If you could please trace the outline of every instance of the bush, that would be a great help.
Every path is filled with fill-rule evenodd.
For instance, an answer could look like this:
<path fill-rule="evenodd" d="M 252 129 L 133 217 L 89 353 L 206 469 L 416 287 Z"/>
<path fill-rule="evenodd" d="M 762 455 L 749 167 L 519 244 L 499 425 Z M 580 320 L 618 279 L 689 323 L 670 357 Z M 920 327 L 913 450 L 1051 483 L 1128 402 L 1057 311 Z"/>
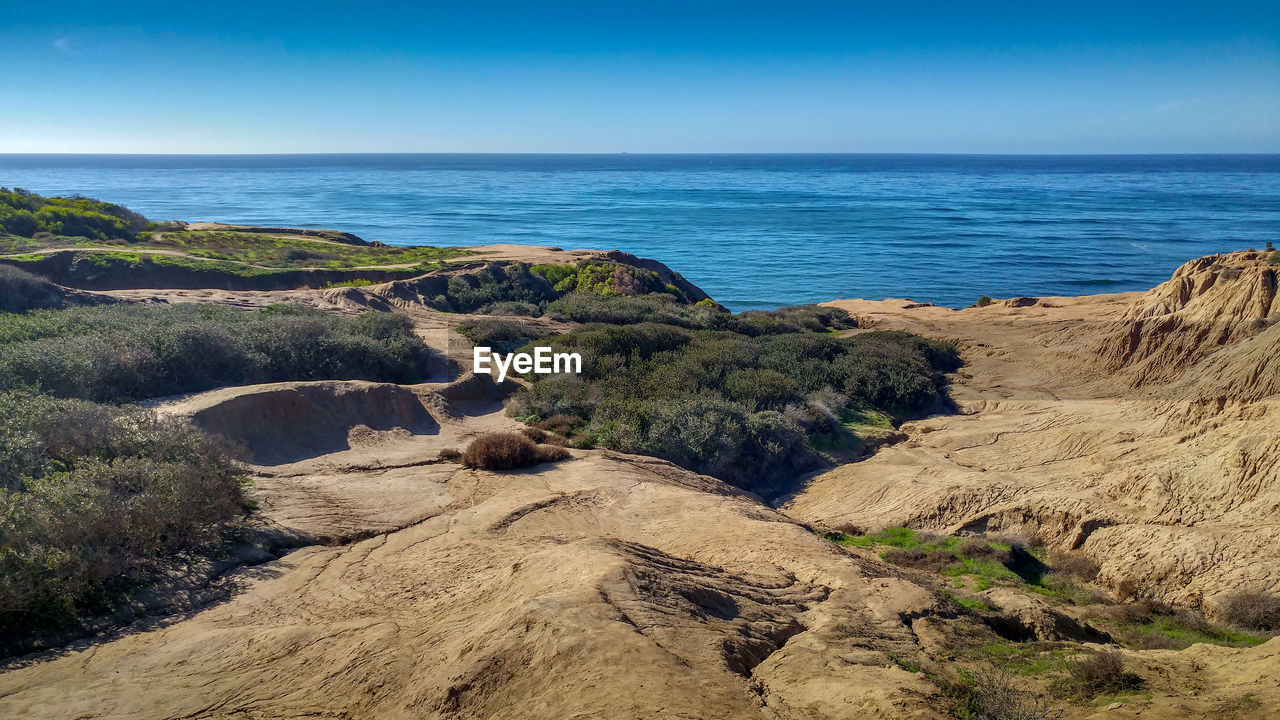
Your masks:
<path fill-rule="evenodd" d="M 131 241 L 148 226 L 148 219 L 122 206 L 77 196 L 67 197 L 45 197 L 20 189 L 0 188 L 0 230 L 20 237 L 32 237 L 38 233 L 76 237 L 105 241 Z"/>
<path fill-rule="evenodd" d="M 390 313 L 368 313 L 350 318 L 292 306 L 277 306 L 254 311 L 212 306 L 182 305 L 151 307 L 116 305 L 112 306 L 32 312 L 26 315 L 0 315 L 0 389 L 32 387 L 53 395 L 104 401 L 130 400 L 211 389 L 221 386 L 294 380 L 349 379 L 407 383 L 426 377 L 437 358 L 414 333 L 409 319 Z"/>
<path fill-rule="evenodd" d="M 1042 698 L 1035 693 L 1018 687 L 1012 674 L 1005 670 L 978 674 L 963 669 L 951 676 L 937 676 L 935 680 L 943 693 L 954 699 L 956 716 L 970 720 L 1051 720 L 1058 718 L 1059 714 L 1044 707 Z"/>
<path fill-rule="evenodd" d="M 521 433 L 492 433 L 478 438 L 471 443 L 462 454 L 461 461 L 464 466 L 470 468 L 501 471 L 524 468 L 547 462 L 559 461 L 569 457 L 569 452 L 562 447 L 547 445 L 539 445 Z"/>
<path fill-rule="evenodd" d="M 1141 686 L 1141 679 L 1125 670 L 1123 656 L 1117 651 L 1102 651 L 1091 655 L 1083 659 L 1073 661 L 1068 664 L 1069 689 L 1089 697 L 1105 692 L 1115 692 L 1135 689 Z"/>
<path fill-rule="evenodd" d="M 813 438 L 846 430 L 836 414 L 856 408 L 906 418 L 944 406 L 943 373 L 954 369 L 959 362 L 954 347 L 901 332 L 873 332 L 847 338 L 805 331 L 757 335 L 643 322 L 635 325 L 589 327 L 540 341 L 560 352 L 579 352 L 583 358 L 582 375 L 529 375 L 532 386 L 518 396 L 511 410 L 535 423 L 559 415 L 583 418 L 572 426 L 586 442 L 617 450 L 657 456 L 697 472 L 709 474 L 748 489 L 760 487 L 821 462 L 812 446 Z"/>
<path fill-rule="evenodd" d="M 709 326 L 715 317 L 724 314 L 712 308 L 684 305 L 678 303 L 669 295 L 650 295 L 635 297 L 616 295 L 600 295 L 583 292 L 573 292 L 549 303 L 546 307 L 545 314 L 557 320 L 585 323 L 632 324 L 655 322 L 692 328 Z"/>
<path fill-rule="evenodd" d="M 480 308 L 500 302 L 516 302 L 536 305 L 553 299 L 558 295 L 545 278 L 530 272 L 530 266 L 523 263 L 504 265 L 493 263 L 476 271 L 451 276 L 447 282 L 447 295 L 448 307 L 442 308 L 458 312 L 472 312 Z"/>
<path fill-rule="evenodd" d="M 13 313 L 22 313 L 30 310 L 60 307 L 64 301 L 63 294 L 57 286 L 43 278 L 7 264 L 0 264 L 0 312 Z"/>
<path fill-rule="evenodd" d="M 8 640 L 39 629 L 65 624 L 84 614 L 100 610 L 126 589 L 155 575 L 182 552 L 210 550 L 220 542 L 220 531 L 242 512 L 241 471 L 229 449 L 181 421 L 136 408 L 115 408 L 77 400 L 62 400 L 22 393 L 0 393 L 0 499 L 7 511 L 0 518 L 0 635 Z"/>
<path fill-rule="evenodd" d="M 527 344 L 541 334 L 538 328 L 534 325 L 524 322 L 499 318 L 481 318 L 458 327 L 459 333 L 471 340 L 476 347 L 491 347 L 495 353 L 510 353 Z"/>
<path fill-rule="evenodd" d="M 1101 569 L 1096 562 L 1080 554 L 1063 554 L 1052 557 L 1050 574 L 1079 582 L 1088 583 L 1095 582 Z"/>
<path fill-rule="evenodd" d="M 583 421 L 581 417 L 556 414 L 543 420 L 535 422 L 533 427 L 550 433 L 554 433 L 564 437 L 568 437 L 574 428 L 582 424 Z"/>
<path fill-rule="evenodd" d="M 542 313 L 540 306 L 532 302 L 510 301 L 499 301 L 483 306 L 477 311 L 479 314 L 533 317 L 539 317 Z"/>
<path fill-rule="evenodd" d="M 1280 594 L 1258 589 L 1239 589 L 1227 595 L 1219 602 L 1217 614 L 1223 622 L 1248 630 L 1270 632 L 1280 632 Z"/>
<path fill-rule="evenodd" d="M 459 462 L 462 457 L 462 452 L 453 448 L 449 448 L 438 451 L 438 460 L 445 462 Z"/>

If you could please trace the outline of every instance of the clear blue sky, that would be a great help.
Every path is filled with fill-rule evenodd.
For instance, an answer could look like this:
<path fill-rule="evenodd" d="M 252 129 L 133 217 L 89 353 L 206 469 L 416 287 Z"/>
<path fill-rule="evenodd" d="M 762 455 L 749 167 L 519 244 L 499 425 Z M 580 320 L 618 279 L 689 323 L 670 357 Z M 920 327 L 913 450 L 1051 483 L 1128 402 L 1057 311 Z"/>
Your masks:
<path fill-rule="evenodd" d="M 4 0 L 0 13 L 0 152 L 1280 152 L 1280 2 L 1088 2 L 1021 2 L 731 3 L 596 0 L 588 3 L 524 2 L 313 2 L 288 6 L 270 2 L 75 2 Z"/>

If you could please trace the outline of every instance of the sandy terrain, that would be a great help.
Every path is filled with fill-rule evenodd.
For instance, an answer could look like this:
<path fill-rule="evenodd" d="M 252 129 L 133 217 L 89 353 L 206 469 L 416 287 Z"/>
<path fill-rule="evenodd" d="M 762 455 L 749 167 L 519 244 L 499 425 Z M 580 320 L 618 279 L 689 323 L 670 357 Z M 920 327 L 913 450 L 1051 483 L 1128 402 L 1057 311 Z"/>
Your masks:
<path fill-rule="evenodd" d="M 897 524 L 948 531 L 1002 531 L 1023 534 L 1063 548 L 1080 549 L 1103 565 L 1102 581 L 1117 588 L 1126 578 L 1156 598 L 1212 610 L 1214 596 L 1242 586 L 1280 587 L 1280 323 L 1280 302 L 1274 302 L 1277 270 L 1254 253 L 1239 253 L 1186 264 L 1173 279 L 1148 293 L 1028 300 L 957 311 L 897 301 L 838 301 L 833 303 L 884 328 L 896 328 L 958 340 L 967 360 L 951 391 L 960 412 L 903 425 L 909 440 L 882 450 L 873 458 L 817 476 L 782 507 L 792 517 L 823 526 L 874 529 Z"/>
<path fill-rule="evenodd" d="M 837 547 L 803 526 L 872 528 L 895 524 L 951 530 L 1009 530 L 1080 548 L 1103 563 L 1106 583 L 1132 577 L 1147 592 L 1193 604 L 1244 581 L 1277 586 L 1280 485 L 1277 481 L 1277 324 L 1238 328 L 1253 320 L 1270 276 L 1264 317 L 1272 312 L 1276 273 L 1257 258 L 1238 255 L 1194 267 L 1152 293 L 1017 303 L 959 311 L 889 302 L 837 302 L 875 324 L 956 339 L 968 360 L 953 389 L 961 413 L 910 423 L 906 441 L 814 478 L 781 507 L 657 460 L 602 451 L 575 451 L 572 460 L 507 474 L 466 470 L 437 456 L 477 434 L 513 425 L 500 408 L 508 391 L 479 376 L 409 387 L 353 382 L 291 383 L 219 390 L 167 402 L 162 408 L 241 441 L 252 456 L 259 526 L 291 539 L 292 552 L 220 578 L 230 597 L 168 624 L 141 624 L 114 636 L 11 662 L 0 671 L 0 717 L 55 718 L 951 718 L 949 700 L 914 666 L 945 667 L 959 637 L 989 632 L 934 593 L 928 576 L 886 564 L 870 551 Z M 1197 645 L 1185 651 L 1125 651 L 1126 661 L 1147 682 L 1144 696 L 1115 707 L 1068 706 L 1062 718 L 1231 717 L 1224 707 L 1280 713 L 1280 638 L 1246 650 Z M 411 314 L 430 343 L 449 348 L 455 321 L 413 305 L 410 288 L 369 288 L 275 294 L 154 290 L 155 299 L 249 304 L 295 298 L 337 310 L 376 306 Z"/>

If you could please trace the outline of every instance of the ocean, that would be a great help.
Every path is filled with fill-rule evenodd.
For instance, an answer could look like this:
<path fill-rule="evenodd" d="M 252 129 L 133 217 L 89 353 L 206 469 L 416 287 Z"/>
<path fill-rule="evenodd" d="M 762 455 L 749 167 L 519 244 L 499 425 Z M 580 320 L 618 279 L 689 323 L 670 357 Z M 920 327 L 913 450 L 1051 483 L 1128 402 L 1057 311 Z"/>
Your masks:
<path fill-rule="evenodd" d="M 0 155 L 0 186 L 21 187 L 43 194 L 81 194 L 123 204 L 152 218 L 339 229 L 391 244 L 472 245 L 516 243 L 618 250 L 663 261 L 735 311 L 836 299 L 903 297 L 953 306 L 966 306 L 981 296 L 1070 295 L 1143 290 L 1160 282 L 1188 258 L 1280 242 L 1280 155 L 1170 156 L 762 155 L 395 155 L 263 156 Z"/>

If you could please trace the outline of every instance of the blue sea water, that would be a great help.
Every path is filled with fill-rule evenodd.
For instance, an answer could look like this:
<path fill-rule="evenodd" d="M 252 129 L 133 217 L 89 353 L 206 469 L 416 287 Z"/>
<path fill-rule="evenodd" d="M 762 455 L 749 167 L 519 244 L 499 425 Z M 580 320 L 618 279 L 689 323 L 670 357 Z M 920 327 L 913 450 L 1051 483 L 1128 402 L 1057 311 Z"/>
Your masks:
<path fill-rule="evenodd" d="M 0 186 L 19 186 L 44 194 L 82 194 L 128 205 L 152 218 L 341 229 L 391 244 L 467 245 L 517 243 L 620 250 L 662 260 L 735 311 L 852 297 L 905 297 L 960 307 L 981 296 L 1069 295 L 1146 289 L 1166 279 L 1177 266 L 1192 257 L 1280 242 L 1280 155 L 1178 156 L 718 155 L 622 155 L 393 155 L 191 156 L 0 155 Z"/>

